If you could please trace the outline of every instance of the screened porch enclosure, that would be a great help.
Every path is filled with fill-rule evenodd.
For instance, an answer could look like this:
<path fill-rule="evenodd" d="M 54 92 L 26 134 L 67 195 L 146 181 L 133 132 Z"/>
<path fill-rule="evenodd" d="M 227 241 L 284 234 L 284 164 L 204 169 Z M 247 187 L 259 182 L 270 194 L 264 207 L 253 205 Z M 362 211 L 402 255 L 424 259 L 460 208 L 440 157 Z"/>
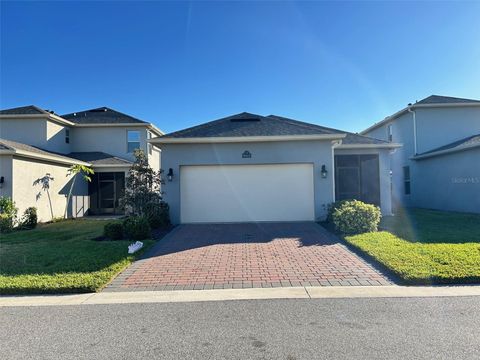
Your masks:
<path fill-rule="evenodd" d="M 125 172 L 99 172 L 92 175 L 92 180 L 89 184 L 90 206 L 89 213 L 93 215 L 110 214 L 123 214 L 123 211 L 120 207 L 120 199 L 123 197 L 125 189 Z"/>
<path fill-rule="evenodd" d="M 380 190 L 379 159 L 377 154 L 367 154 L 365 155 L 335 155 L 335 196 L 336 200 L 356 199 L 368 203 L 380 206 Z"/>

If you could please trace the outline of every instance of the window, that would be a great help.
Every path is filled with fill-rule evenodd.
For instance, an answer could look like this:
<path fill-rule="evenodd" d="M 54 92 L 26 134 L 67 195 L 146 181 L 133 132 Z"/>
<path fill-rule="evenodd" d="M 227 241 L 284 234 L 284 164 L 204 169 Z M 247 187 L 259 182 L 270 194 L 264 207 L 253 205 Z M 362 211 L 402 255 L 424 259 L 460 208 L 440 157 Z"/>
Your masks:
<path fill-rule="evenodd" d="M 132 154 L 134 150 L 140 148 L 140 132 L 138 131 L 132 131 L 128 130 L 127 133 L 127 152 Z"/>
<path fill-rule="evenodd" d="M 409 166 L 404 166 L 403 168 L 404 186 L 404 191 L 405 195 L 410 195 L 411 191 L 410 171 L 410 170 Z"/>
<path fill-rule="evenodd" d="M 389 142 L 392 142 L 393 140 L 393 135 L 392 124 L 389 124 L 387 127 L 387 137 Z"/>
<path fill-rule="evenodd" d="M 147 143 L 148 154 L 152 155 L 153 149 L 153 145 L 151 143 Z M 152 137 L 152 133 L 149 131 L 147 131 L 147 139 L 151 139 Z"/>
<path fill-rule="evenodd" d="M 70 131 L 69 129 L 65 129 L 65 143 L 69 144 L 70 142 Z"/>

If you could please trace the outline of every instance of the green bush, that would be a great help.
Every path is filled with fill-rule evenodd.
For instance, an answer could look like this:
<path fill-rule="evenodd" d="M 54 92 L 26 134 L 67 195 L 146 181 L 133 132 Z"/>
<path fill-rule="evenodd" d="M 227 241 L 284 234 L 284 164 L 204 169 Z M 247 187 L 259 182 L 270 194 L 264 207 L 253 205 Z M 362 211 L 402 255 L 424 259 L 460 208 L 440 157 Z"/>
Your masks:
<path fill-rule="evenodd" d="M 124 233 L 127 238 L 133 240 L 140 240 L 147 239 L 151 238 L 151 228 L 148 221 L 145 217 L 132 216 L 127 218 L 123 222 Z"/>
<path fill-rule="evenodd" d="M 20 227 L 23 229 L 34 229 L 37 225 L 38 220 L 37 213 L 37 208 L 35 207 L 30 207 L 25 210 L 21 220 L 20 223 Z"/>
<path fill-rule="evenodd" d="M 124 235 L 124 229 L 122 223 L 117 222 L 113 222 L 111 223 L 107 223 L 104 227 L 104 236 L 112 240 L 119 240 L 123 239 Z"/>
<path fill-rule="evenodd" d="M 150 203 L 145 206 L 143 210 L 144 211 L 144 215 L 148 221 L 152 229 L 163 228 L 170 226 L 169 205 L 165 202 L 161 202 L 157 203 Z"/>
<path fill-rule="evenodd" d="M 17 219 L 17 214 L 18 210 L 15 205 L 15 204 L 11 198 L 2 196 L 0 199 L 0 233 L 6 233 L 12 231 L 16 223 Z"/>
<path fill-rule="evenodd" d="M 334 210 L 332 214 L 332 217 L 336 230 L 344 234 L 351 235 L 377 231 L 381 216 L 380 208 L 378 206 L 367 204 L 357 200 L 353 200 L 349 201 L 345 201 Z"/>
<path fill-rule="evenodd" d="M 329 204 L 327 208 L 327 216 L 326 221 L 329 223 L 333 223 L 333 212 L 344 204 L 345 202 L 352 201 L 351 199 L 349 200 L 340 200 Z"/>

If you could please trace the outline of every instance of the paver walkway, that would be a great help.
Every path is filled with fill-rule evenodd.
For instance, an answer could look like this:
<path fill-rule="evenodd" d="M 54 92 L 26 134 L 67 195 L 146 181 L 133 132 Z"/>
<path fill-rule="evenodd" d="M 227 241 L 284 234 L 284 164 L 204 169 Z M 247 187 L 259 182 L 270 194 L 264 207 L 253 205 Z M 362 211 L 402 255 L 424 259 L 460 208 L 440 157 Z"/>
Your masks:
<path fill-rule="evenodd" d="M 334 236 L 316 223 L 248 223 L 244 224 L 214 224 L 180 225 L 153 247 L 146 258 L 136 262 L 121 274 L 107 287 L 104 291 L 148 290 L 175 290 L 297 286 L 333 286 L 388 285 L 392 282 L 371 265 L 348 249 Z"/>

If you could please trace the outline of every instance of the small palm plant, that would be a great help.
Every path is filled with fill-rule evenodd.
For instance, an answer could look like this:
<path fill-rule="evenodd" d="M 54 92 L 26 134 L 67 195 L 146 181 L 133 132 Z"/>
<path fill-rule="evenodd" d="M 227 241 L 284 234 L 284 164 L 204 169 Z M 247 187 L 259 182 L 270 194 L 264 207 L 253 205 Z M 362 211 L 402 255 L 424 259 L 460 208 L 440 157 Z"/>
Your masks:
<path fill-rule="evenodd" d="M 68 206 L 70 202 L 76 178 L 78 174 L 82 174 L 84 180 L 88 182 L 91 182 L 91 176 L 89 176 L 94 174 L 94 170 L 90 167 L 84 165 L 74 164 L 68 169 L 67 173 L 67 177 L 69 176 L 73 176 L 68 195 L 65 209 L 64 216 L 65 220 L 67 218 Z"/>

